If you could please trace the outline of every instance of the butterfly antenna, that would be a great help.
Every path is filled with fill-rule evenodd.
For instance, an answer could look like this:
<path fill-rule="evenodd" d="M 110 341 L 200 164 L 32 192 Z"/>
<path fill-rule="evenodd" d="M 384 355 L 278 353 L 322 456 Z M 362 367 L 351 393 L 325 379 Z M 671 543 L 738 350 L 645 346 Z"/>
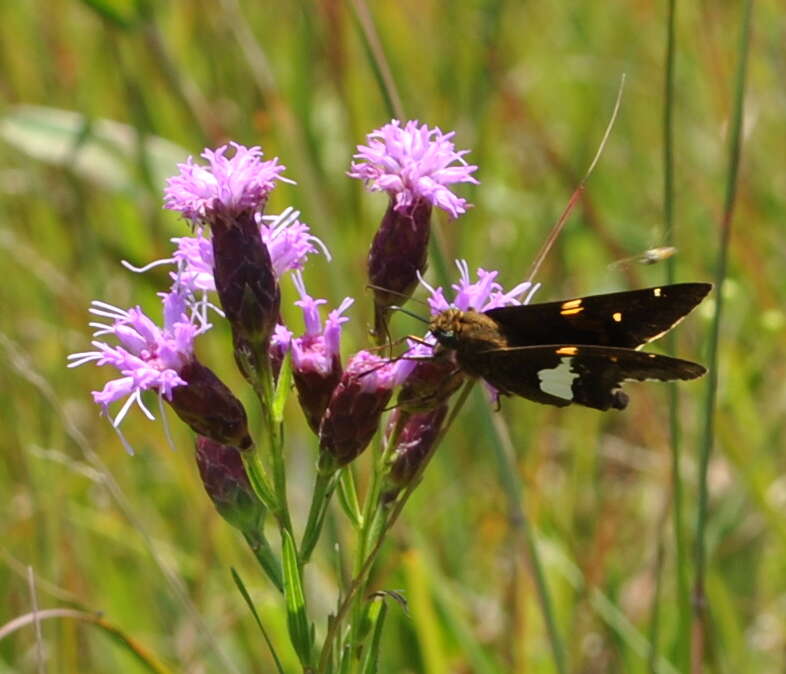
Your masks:
<path fill-rule="evenodd" d="M 416 297 L 411 297 L 405 293 L 401 293 L 396 290 L 392 290 L 389 288 L 384 288 L 381 286 L 374 285 L 373 283 L 367 283 L 365 288 L 369 288 L 372 290 L 378 290 L 384 293 L 389 293 L 392 295 L 397 295 L 404 298 L 404 301 L 409 300 L 418 304 L 422 304 L 424 307 L 428 305 L 422 300 L 420 300 Z"/>
<path fill-rule="evenodd" d="M 430 320 L 421 316 L 402 307 L 397 305 L 393 305 L 389 307 L 391 311 L 399 311 L 426 324 L 430 324 Z"/>
<path fill-rule="evenodd" d="M 587 171 L 569 200 L 562 214 L 551 230 L 538 254 L 532 264 L 527 280 L 530 284 L 538 272 L 543 262 L 562 230 L 570 214 L 583 193 L 588 179 L 593 171 L 601 156 L 614 124 L 620 107 L 626 76 L 623 72 L 621 78 L 616 100 L 610 120 L 607 126 L 596 154 Z"/>

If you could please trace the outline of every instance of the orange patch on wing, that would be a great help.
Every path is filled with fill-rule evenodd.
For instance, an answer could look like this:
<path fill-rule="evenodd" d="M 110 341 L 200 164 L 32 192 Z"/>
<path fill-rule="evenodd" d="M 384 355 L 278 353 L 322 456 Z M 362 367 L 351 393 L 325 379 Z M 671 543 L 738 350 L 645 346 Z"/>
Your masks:
<path fill-rule="evenodd" d="M 577 347 L 568 346 L 566 347 L 562 347 L 556 350 L 556 354 L 561 355 L 565 355 L 572 356 L 576 355 L 577 351 L 578 351 Z"/>

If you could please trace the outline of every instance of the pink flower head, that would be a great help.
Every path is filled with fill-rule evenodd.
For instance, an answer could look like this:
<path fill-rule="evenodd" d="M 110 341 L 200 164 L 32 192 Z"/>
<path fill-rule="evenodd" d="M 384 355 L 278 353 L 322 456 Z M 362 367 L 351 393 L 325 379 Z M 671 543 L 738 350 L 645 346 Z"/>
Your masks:
<path fill-rule="evenodd" d="M 340 343 L 341 325 L 349 320 L 342 315 L 353 303 L 352 298 L 345 298 L 338 308 L 330 312 L 323 328 L 318 306 L 325 304 L 326 300 L 312 298 L 306 291 L 300 272 L 294 272 L 293 279 L 301 299 L 294 303 L 303 310 L 305 331 L 302 336 L 291 340 L 291 349 L 294 381 L 298 392 L 298 398 L 309 425 L 315 433 L 319 432 L 320 422 L 334 390 L 342 376 L 340 353 Z"/>
<path fill-rule="evenodd" d="M 257 211 L 263 207 L 277 180 L 289 181 L 280 175 L 286 168 L 275 159 L 263 161 L 260 147 L 248 147 L 232 142 L 215 150 L 205 149 L 201 156 L 207 160 L 207 165 L 196 164 L 190 156 L 185 163 L 178 164 L 180 173 L 168 179 L 165 191 L 165 208 L 178 211 L 186 218 L 199 223 L 209 223 L 219 216 L 235 216 L 246 211 Z M 225 156 L 230 147 L 235 151 L 231 158 Z"/>
<path fill-rule="evenodd" d="M 456 196 L 448 187 L 454 183 L 467 182 L 478 184 L 477 180 L 471 175 L 478 167 L 467 164 L 463 157 L 468 151 L 456 151 L 452 139 L 456 132 L 444 133 L 438 128 L 432 129 L 413 120 L 403 126 L 396 119 L 367 135 L 367 145 L 360 145 L 347 175 L 364 181 L 370 191 L 386 191 L 395 201 L 395 210 L 399 212 L 410 212 L 419 201 L 423 200 L 446 211 L 454 218 L 465 212 L 469 205 L 465 199 Z"/>
<path fill-rule="evenodd" d="M 421 278 L 421 282 L 429 291 L 432 295 L 427 300 L 433 316 L 449 308 L 455 308 L 465 311 L 471 309 L 481 312 L 503 306 L 528 304 L 540 284 L 525 282 L 519 284 L 509 291 L 505 292 L 500 284 L 495 280 L 498 275 L 498 271 L 488 271 L 478 268 L 477 273 L 478 280 L 473 283 L 470 278 L 468 263 L 464 260 L 457 260 L 456 264 L 460 273 L 460 281 L 452 285 L 455 295 L 452 303 L 447 302 L 441 287 L 435 289 L 430 286 Z"/>
<path fill-rule="evenodd" d="M 260 232 L 262 240 L 268 248 L 276 277 L 280 278 L 285 272 L 302 270 L 308 256 L 321 250 L 329 262 L 331 257 L 327 248 L 321 240 L 310 233 L 310 227 L 298 220 L 299 212 L 289 207 L 278 215 L 262 215 L 257 217 L 260 222 Z"/>
<path fill-rule="evenodd" d="M 352 298 L 346 297 L 338 307 L 329 313 L 323 330 L 318 307 L 327 303 L 325 299 L 314 299 L 307 293 L 302 277 L 299 273 L 294 273 L 293 280 L 301 298 L 294 304 L 303 310 L 305 333 L 300 337 L 293 339 L 291 343 L 293 366 L 296 371 L 311 370 L 325 375 L 333 369 L 340 356 L 340 337 L 342 324 L 350 320 L 342 314 L 355 302 Z"/>
<path fill-rule="evenodd" d="M 173 389 L 186 383 L 178 374 L 193 360 L 193 342 L 196 336 L 210 328 L 207 323 L 195 324 L 194 318 L 187 315 L 185 301 L 182 295 L 174 293 L 162 294 L 164 309 L 164 327 L 160 328 L 137 307 L 125 310 L 100 301 L 93 301 L 90 311 L 94 315 L 111 319 L 109 324 L 94 322 L 89 324 L 96 329 L 93 337 L 112 336 L 120 343 L 116 347 L 96 338 L 92 343 L 96 351 L 71 354 L 68 358 L 70 367 L 75 367 L 94 360 L 98 366 L 113 365 L 122 376 L 107 383 L 102 390 L 93 392 L 93 397 L 106 413 L 110 404 L 127 397 L 128 399 L 113 421 L 114 427 L 118 426 L 135 401 L 148 418 L 154 418 L 141 401 L 141 392 L 152 389 L 171 401 Z"/>

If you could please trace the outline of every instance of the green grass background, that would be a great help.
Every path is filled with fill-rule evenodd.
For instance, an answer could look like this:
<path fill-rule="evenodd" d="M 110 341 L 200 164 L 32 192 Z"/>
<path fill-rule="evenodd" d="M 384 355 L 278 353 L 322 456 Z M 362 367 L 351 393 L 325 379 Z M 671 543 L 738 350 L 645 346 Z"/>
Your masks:
<path fill-rule="evenodd" d="M 140 264 L 169 254 L 169 238 L 186 232 L 183 222 L 160 208 L 163 180 L 185 156 L 232 139 L 280 157 L 297 185 L 277 187 L 269 211 L 294 205 L 333 252 L 332 264 L 316 258 L 306 270 L 310 287 L 336 305 L 346 294 L 359 298 L 344 336 L 346 351 L 366 345 L 371 302 L 362 286 L 367 248 L 386 203 L 345 176 L 354 146 L 391 117 L 350 2 L 262 1 L 16 0 L 0 7 L 0 625 L 39 607 L 98 610 L 117 633 L 66 616 L 41 623 L 46 672 L 149 672 L 116 638 L 121 633 L 178 672 L 271 672 L 271 659 L 228 571 L 237 567 L 276 643 L 286 642 L 286 615 L 241 538 L 216 515 L 197 478 L 188 430 L 173 422 L 176 451 L 168 449 L 162 428 L 134 413 L 123 426 L 138 454 L 130 458 L 89 398 L 106 376 L 95 367 L 65 370 L 65 356 L 88 346 L 87 307 L 92 298 L 155 310 L 165 271 L 136 276 L 119 267 L 120 258 Z M 482 185 L 462 191 L 476 206 L 458 221 L 437 223 L 444 254 L 497 270 L 506 287 L 521 280 L 592 158 L 607 123 L 622 72 L 628 78 L 619 119 L 585 195 L 539 274 L 541 300 L 663 283 L 666 265 L 609 270 L 608 263 L 664 243 L 663 122 L 667 2 L 537 2 L 404 0 L 372 4 L 371 14 L 407 116 L 456 132 L 457 147 L 470 149 Z M 533 529 L 572 672 L 685 671 L 687 638 L 679 628 L 678 574 L 692 576 L 704 380 L 679 387 L 686 553 L 677 563 L 673 534 L 667 386 L 630 385 L 631 405 L 624 413 L 548 409 L 520 400 L 505 400 L 502 413 L 523 487 L 522 502 Z M 786 196 L 786 21 L 780 0 L 761 0 L 755 7 L 740 171 L 721 330 L 715 443 L 709 470 L 707 671 L 782 672 L 786 667 L 786 385 L 784 283 Z M 449 434 L 383 552 L 372 587 L 404 590 L 410 615 L 392 603 L 383 640 L 381 672 L 469 673 L 556 672 L 521 541 L 511 519 L 494 458 L 495 433 L 478 394 Z M 720 238 L 741 2 L 677 2 L 674 116 L 676 279 L 712 281 Z M 293 402 L 287 424 L 291 498 L 299 523 L 307 506 L 316 446 Z M 307 577 L 310 605 L 323 616 L 335 597 L 336 554 L 323 544 Z M 31 625 L 0 641 L 0 672 L 37 672 L 36 633 Z M 200 355 L 254 408 L 232 362 L 227 330 L 217 328 L 200 345 Z M 703 360 L 714 302 L 711 298 L 677 330 L 678 354 Z M 338 508 L 325 529 L 350 560 L 351 532 Z M 292 285 L 284 281 L 286 315 L 300 326 Z M 441 284 L 453 268 L 432 263 L 430 279 Z M 396 317 L 394 335 L 418 329 L 405 317 Z M 369 466 L 366 456 L 357 465 L 361 484 Z M 294 668 L 294 654 L 282 647 L 281 657 Z M 35 605 L 26 567 L 35 574 Z"/>

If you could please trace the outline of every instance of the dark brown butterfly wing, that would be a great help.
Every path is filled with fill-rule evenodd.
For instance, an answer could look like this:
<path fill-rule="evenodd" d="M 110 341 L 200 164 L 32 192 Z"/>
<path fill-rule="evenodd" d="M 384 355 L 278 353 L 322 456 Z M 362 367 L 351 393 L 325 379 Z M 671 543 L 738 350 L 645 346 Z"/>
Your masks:
<path fill-rule="evenodd" d="M 483 312 L 496 321 L 509 346 L 534 346 L 546 344 L 574 344 L 637 348 L 669 331 L 705 297 L 712 286 L 705 283 L 683 283 L 553 302 L 518 306 L 502 307 Z"/>
<path fill-rule="evenodd" d="M 472 354 L 468 369 L 481 372 L 485 380 L 504 394 L 518 395 L 539 403 L 562 406 L 574 403 L 600 410 L 624 409 L 628 398 L 619 388 L 625 380 L 689 380 L 703 375 L 707 370 L 700 364 L 670 357 L 623 348 L 566 344 L 498 349 Z"/>

